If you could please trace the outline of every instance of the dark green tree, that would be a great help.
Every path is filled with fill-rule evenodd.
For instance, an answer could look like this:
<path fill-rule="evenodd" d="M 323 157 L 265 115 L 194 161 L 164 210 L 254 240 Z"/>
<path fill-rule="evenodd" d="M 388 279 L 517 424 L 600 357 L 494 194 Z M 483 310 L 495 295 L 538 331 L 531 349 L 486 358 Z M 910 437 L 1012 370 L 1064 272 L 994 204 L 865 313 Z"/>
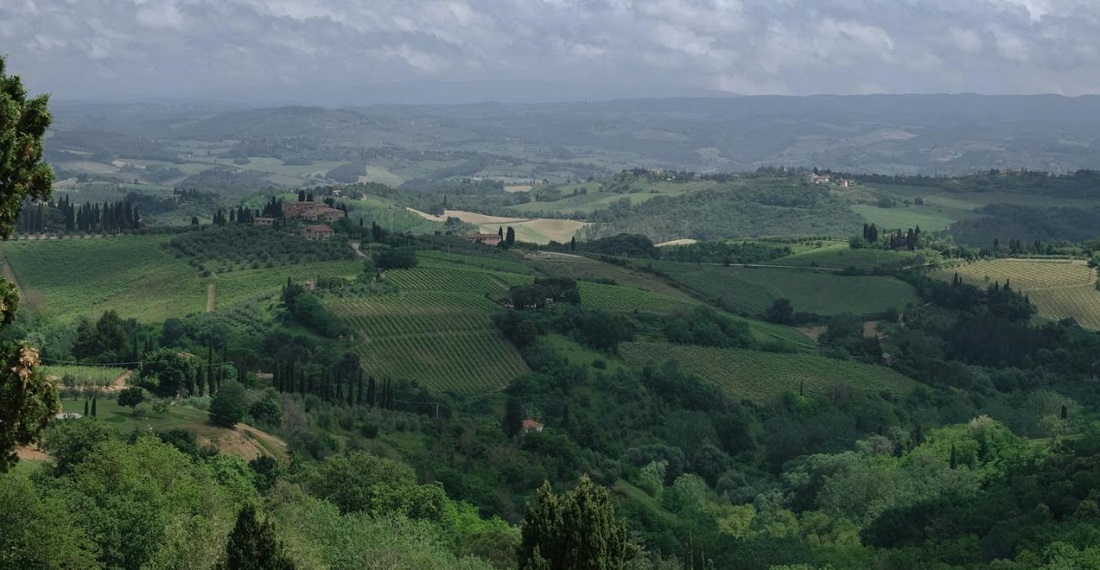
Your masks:
<path fill-rule="evenodd" d="M 136 406 L 144 401 L 144 393 L 141 387 L 135 386 L 131 386 L 119 392 L 117 401 L 120 406 L 124 406 L 131 407 L 133 412 L 136 412 Z"/>
<path fill-rule="evenodd" d="M 504 239 L 504 243 L 505 247 L 510 247 L 514 244 L 515 240 L 515 232 L 513 228 L 509 226 L 506 231 Z"/>
<path fill-rule="evenodd" d="M 94 417 L 93 418 L 97 416 L 97 398 L 93 395 L 91 406 L 91 417 Z"/>
<path fill-rule="evenodd" d="M 249 408 L 245 388 L 239 383 L 233 380 L 228 380 L 222 383 L 216 395 L 211 402 L 210 409 L 210 420 L 216 425 L 231 428 L 241 421 Z"/>
<path fill-rule="evenodd" d="M 296 566 L 287 554 L 283 545 L 276 539 L 274 525 L 270 520 L 260 520 L 253 505 L 246 505 L 240 511 L 234 528 L 229 535 L 224 559 L 215 566 L 215 570 L 292 570 Z"/>
<path fill-rule="evenodd" d="M 792 306 L 789 300 L 785 298 L 781 298 L 775 300 L 771 306 L 764 314 L 764 320 L 777 324 L 792 324 L 794 311 Z"/>
<path fill-rule="evenodd" d="M 576 251 L 576 240 L 575 236 L 571 237 L 570 244 L 570 251 Z"/>
<path fill-rule="evenodd" d="M 507 402 L 502 423 L 502 427 L 505 434 L 511 438 L 517 436 L 522 430 L 524 417 L 521 400 L 518 397 L 510 396 Z"/>
<path fill-rule="evenodd" d="M 174 397 L 182 390 L 186 391 L 199 365 L 198 359 L 193 356 L 182 353 L 177 349 L 161 349 L 146 355 L 140 369 L 141 384 L 158 396 L 169 397 Z"/>
<path fill-rule="evenodd" d="M 587 477 L 583 477 L 577 487 L 559 498 L 553 493 L 548 483 L 542 485 L 533 504 L 529 505 L 523 522 L 521 543 L 517 550 L 518 565 L 521 570 L 618 570 L 625 568 L 634 551 L 626 538 L 626 526 L 615 518 L 608 491 L 591 482 Z"/>

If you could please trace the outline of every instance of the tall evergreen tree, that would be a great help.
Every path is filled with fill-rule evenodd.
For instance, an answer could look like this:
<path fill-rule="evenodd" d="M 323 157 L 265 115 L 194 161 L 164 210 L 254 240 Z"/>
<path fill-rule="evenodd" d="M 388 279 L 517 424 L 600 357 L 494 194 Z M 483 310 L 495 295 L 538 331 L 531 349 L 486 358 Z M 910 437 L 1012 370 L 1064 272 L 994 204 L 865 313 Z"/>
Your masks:
<path fill-rule="evenodd" d="M 246 505 L 240 511 L 234 528 L 229 535 L 224 558 L 215 566 L 215 570 L 293 570 L 296 566 L 287 554 L 283 545 L 276 539 L 274 525 L 270 520 L 260 520 L 253 505 Z"/>
<path fill-rule="evenodd" d="M 558 498 L 547 483 L 541 486 L 534 502 L 528 506 L 521 530 L 521 542 L 517 550 L 518 566 L 522 570 L 622 570 L 634 552 L 626 537 L 626 526 L 615 517 L 608 492 L 583 476 L 577 487 Z"/>

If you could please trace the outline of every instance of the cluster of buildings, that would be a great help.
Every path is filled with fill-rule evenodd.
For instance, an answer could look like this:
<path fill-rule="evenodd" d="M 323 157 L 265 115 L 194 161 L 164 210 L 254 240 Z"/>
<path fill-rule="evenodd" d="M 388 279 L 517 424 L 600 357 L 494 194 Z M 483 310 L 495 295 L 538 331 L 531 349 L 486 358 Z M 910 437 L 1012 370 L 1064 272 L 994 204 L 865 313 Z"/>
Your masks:
<path fill-rule="evenodd" d="M 834 183 L 839 186 L 847 188 L 855 185 L 853 180 L 839 178 L 834 181 L 829 174 L 818 174 L 811 172 L 806 175 L 806 183 L 813 185 Z"/>
<path fill-rule="evenodd" d="M 336 233 L 328 224 L 332 223 L 346 216 L 346 211 L 332 207 L 324 203 L 307 201 L 305 202 L 291 202 L 282 206 L 284 219 L 299 219 L 310 222 L 318 222 L 303 227 L 300 232 L 303 237 L 310 240 L 328 240 Z M 253 225 L 259 227 L 269 227 L 274 225 L 276 218 L 263 216 L 253 217 Z"/>

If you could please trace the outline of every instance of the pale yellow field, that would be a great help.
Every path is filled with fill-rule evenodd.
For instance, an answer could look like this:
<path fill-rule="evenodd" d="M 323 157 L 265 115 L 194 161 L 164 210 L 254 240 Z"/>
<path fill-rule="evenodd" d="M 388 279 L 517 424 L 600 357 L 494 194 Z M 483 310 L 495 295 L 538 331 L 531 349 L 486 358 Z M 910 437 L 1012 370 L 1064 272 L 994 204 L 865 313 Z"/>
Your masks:
<path fill-rule="evenodd" d="M 406 209 L 430 220 L 437 221 L 444 221 L 449 217 L 455 217 L 467 223 L 478 225 L 481 231 L 487 233 L 496 233 L 503 227 L 511 226 L 515 230 L 517 240 L 532 243 L 544 244 L 550 241 L 567 242 L 587 223 L 574 220 L 539 218 L 521 218 L 493 216 L 474 212 L 455 210 L 446 210 L 442 216 L 435 216 L 410 208 Z"/>
<path fill-rule="evenodd" d="M 996 282 L 1002 284 L 1008 281 L 1015 290 L 1027 294 L 1041 316 L 1054 320 L 1073 317 L 1082 327 L 1100 331 L 1100 291 L 1096 290 L 1097 273 L 1082 261 L 1060 260 L 1001 259 L 996 260 L 985 260 L 943 269 L 932 273 L 934 277 L 945 280 L 951 280 L 956 272 L 966 283 L 986 287 Z"/>

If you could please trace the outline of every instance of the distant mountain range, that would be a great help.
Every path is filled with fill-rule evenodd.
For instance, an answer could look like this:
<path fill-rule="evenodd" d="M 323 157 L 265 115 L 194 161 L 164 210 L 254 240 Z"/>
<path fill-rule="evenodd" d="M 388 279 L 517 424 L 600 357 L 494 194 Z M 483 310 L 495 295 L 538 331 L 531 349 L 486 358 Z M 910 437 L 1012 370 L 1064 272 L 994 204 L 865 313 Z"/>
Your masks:
<path fill-rule="evenodd" d="M 295 106 L 254 109 L 228 104 L 194 103 L 141 104 L 54 102 L 55 131 L 88 130 L 120 132 L 152 140 L 167 139 L 207 141 L 294 138 L 312 138 L 331 146 L 366 149 L 383 146 L 436 151 L 473 151 L 494 155 L 598 165 L 611 170 L 636 166 L 712 171 L 745 171 L 768 165 L 818 167 L 850 172 L 948 174 L 968 173 L 994 168 L 1063 172 L 1100 166 L 1100 97 L 961 95 L 926 95 L 694 97 L 539 103 L 476 103 L 456 105 L 375 105 L 338 109 Z M 467 100 L 482 94 L 466 89 L 449 100 Z"/>

